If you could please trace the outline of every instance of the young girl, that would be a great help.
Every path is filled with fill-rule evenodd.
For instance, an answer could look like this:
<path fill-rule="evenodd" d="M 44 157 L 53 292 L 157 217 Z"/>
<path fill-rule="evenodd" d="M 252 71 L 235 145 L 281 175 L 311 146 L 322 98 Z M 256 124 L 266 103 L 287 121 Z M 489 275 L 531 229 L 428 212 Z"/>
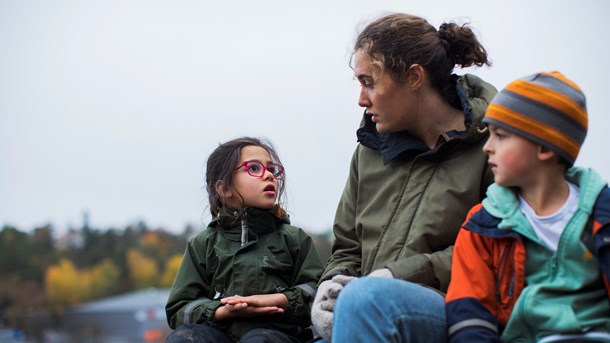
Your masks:
<path fill-rule="evenodd" d="M 166 307 L 167 322 L 175 331 L 167 337 L 167 342 L 269 342 L 299 342 L 310 338 L 310 303 L 323 268 L 323 264 L 310 237 L 302 229 L 289 225 L 289 217 L 276 201 L 282 198 L 284 187 L 284 169 L 271 143 L 254 138 L 245 137 L 232 140 L 220 145 L 210 156 L 207 163 L 206 182 L 211 213 L 215 217 L 206 229 L 189 240 L 182 262 L 175 279 Z"/>

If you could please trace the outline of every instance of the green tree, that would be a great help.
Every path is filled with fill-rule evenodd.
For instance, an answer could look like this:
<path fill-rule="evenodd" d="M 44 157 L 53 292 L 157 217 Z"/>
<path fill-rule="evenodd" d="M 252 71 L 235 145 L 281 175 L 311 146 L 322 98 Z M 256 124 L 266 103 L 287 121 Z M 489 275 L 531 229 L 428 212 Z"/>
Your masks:
<path fill-rule="evenodd" d="M 24 279 L 29 275 L 28 264 L 29 258 L 32 253 L 31 247 L 29 244 L 29 237 L 27 233 L 22 232 L 15 228 L 10 226 L 5 226 L 0 234 L 0 277 L 8 277 L 12 275 L 16 276 L 20 279 Z"/>

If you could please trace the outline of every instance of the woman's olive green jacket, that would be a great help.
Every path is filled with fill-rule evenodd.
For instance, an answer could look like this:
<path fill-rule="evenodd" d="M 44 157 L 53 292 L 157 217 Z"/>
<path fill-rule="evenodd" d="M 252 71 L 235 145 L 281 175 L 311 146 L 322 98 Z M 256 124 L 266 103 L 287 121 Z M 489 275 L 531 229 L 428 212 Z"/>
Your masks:
<path fill-rule="evenodd" d="M 487 163 L 487 158 L 482 149 L 488 135 L 481 121 L 488 104 L 497 92 L 495 88 L 474 75 L 466 75 L 459 77 L 454 75 L 457 96 L 456 107 L 460 107 L 464 112 L 465 131 L 451 131 L 440 134 L 435 148 L 431 149 L 405 131 L 396 133 L 380 134 L 375 129 L 375 125 L 368 116 L 364 116 L 362 127 L 357 132 L 359 143 L 353 155 L 346 184 L 337 209 L 333 229 L 335 238 L 330 259 L 321 280 L 328 279 L 337 274 L 360 276 L 380 268 L 389 268 L 395 277 L 429 286 L 444 292 L 448 287 L 453 246 L 461 225 L 469 209 L 484 198 L 486 187 L 494 181 Z"/>

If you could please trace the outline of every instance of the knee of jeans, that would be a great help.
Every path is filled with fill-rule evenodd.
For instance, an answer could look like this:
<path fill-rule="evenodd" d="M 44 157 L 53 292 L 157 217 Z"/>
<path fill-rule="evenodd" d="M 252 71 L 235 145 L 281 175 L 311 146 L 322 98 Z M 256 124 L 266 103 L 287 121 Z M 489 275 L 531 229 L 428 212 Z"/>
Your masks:
<path fill-rule="evenodd" d="M 174 331 L 174 333 L 181 334 L 191 332 L 198 332 L 202 330 L 202 325 L 194 324 L 185 324 L 178 326 Z"/>
<path fill-rule="evenodd" d="M 177 327 L 166 339 L 166 343 L 170 343 L 193 342 L 195 341 L 200 342 L 210 342 L 209 337 L 213 337 L 219 333 L 222 335 L 220 331 L 206 325 L 200 324 L 185 324 Z"/>
<path fill-rule="evenodd" d="M 377 288 L 374 286 L 378 285 L 376 282 L 382 279 L 376 278 L 374 280 L 370 280 L 375 278 L 361 277 L 349 283 L 343 288 L 339 294 L 339 298 L 343 300 L 356 298 L 361 300 L 364 294 L 370 294 L 371 292 L 375 292 Z"/>
<path fill-rule="evenodd" d="M 274 330 L 261 328 L 258 328 L 251 330 L 244 334 L 241 338 L 242 341 L 253 342 L 268 342 L 268 340 L 273 338 L 278 332 Z"/>
<path fill-rule="evenodd" d="M 165 342 L 167 343 L 181 342 L 194 339 L 194 337 L 199 336 L 199 328 L 195 325 L 185 324 L 187 325 L 181 325 L 176 328 L 173 332 L 169 334 Z"/>
<path fill-rule="evenodd" d="M 386 283 L 392 279 L 387 279 L 371 277 L 361 277 L 349 283 L 348 283 L 340 293 L 340 296 L 360 296 L 364 293 L 368 294 L 373 293 L 380 292 L 384 293 L 383 289 Z"/>

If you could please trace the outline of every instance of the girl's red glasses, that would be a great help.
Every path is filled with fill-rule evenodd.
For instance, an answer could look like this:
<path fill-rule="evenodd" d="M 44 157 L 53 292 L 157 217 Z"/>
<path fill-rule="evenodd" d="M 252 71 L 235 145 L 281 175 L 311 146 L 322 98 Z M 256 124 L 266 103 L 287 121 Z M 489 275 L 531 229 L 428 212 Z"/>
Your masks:
<path fill-rule="evenodd" d="M 234 170 L 237 170 L 243 166 L 247 172 L 250 176 L 257 177 L 262 177 L 265 173 L 265 171 L 269 171 L 275 178 L 281 178 L 284 173 L 284 169 L 282 165 L 272 163 L 266 166 L 258 161 L 245 161 L 238 167 Z"/>

